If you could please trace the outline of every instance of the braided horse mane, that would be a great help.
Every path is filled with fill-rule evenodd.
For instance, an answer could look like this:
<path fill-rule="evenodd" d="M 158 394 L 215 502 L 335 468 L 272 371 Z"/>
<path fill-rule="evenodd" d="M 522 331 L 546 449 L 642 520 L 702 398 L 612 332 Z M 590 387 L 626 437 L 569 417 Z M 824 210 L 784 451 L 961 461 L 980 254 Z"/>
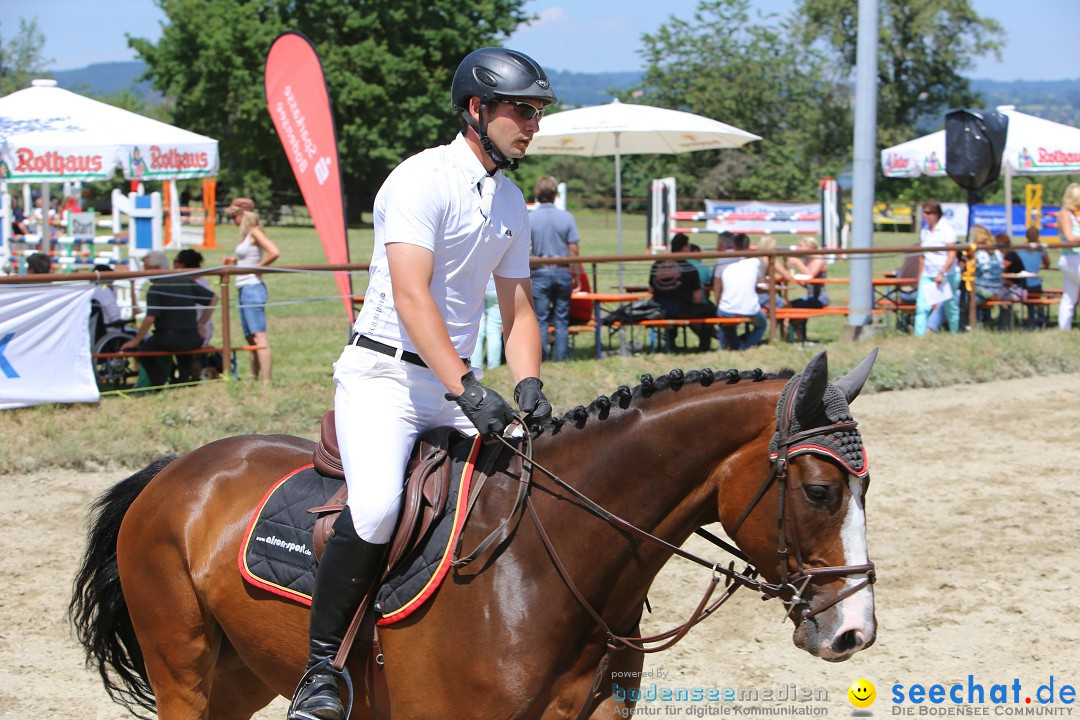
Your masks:
<path fill-rule="evenodd" d="M 555 416 L 541 428 L 541 434 L 546 432 L 553 436 L 557 435 L 567 423 L 579 429 L 583 429 L 590 418 L 602 421 L 609 417 L 614 406 L 624 410 L 637 400 L 646 399 L 658 392 L 669 390 L 677 391 L 685 385 L 698 384 L 705 388 L 719 381 L 729 385 L 745 380 L 757 382 L 769 379 L 790 379 L 796 372 L 787 368 L 777 373 L 766 373 L 759 368 L 747 371 L 732 369 L 719 372 L 707 368 L 685 372 L 679 368 L 658 377 L 647 374 L 641 375 L 640 384 L 632 388 L 622 384 L 610 395 L 600 395 L 588 406 L 578 405 L 561 416 Z"/>

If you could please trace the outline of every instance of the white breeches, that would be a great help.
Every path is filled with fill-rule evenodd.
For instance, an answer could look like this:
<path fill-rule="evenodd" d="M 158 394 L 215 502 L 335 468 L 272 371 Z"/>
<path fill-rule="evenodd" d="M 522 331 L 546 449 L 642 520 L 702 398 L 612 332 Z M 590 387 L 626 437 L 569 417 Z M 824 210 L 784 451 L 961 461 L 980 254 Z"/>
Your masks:
<path fill-rule="evenodd" d="M 366 349 L 350 345 L 345 347 L 334 368 L 336 426 L 338 443 L 349 492 L 348 504 L 358 536 L 371 543 L 382 544 L 390 541 L 401 507 L 405 468 L 417 437 L 429 429 L 449 425 L 473 436 L 477 431 L 455 402 L 444 399 L 446 389 L 431 370 Z"/>
<path fill-rule="evenodd" d="M 1063 293 L 1059 308 L 1059 328 L 1063 330 L 1069 330 L 1072 326 L 1074 311 L 1080 297 L 1080 253 L 1070 253 L 1061 255 L 1058 266 L 1062 271 L 1064 284 Z"/>

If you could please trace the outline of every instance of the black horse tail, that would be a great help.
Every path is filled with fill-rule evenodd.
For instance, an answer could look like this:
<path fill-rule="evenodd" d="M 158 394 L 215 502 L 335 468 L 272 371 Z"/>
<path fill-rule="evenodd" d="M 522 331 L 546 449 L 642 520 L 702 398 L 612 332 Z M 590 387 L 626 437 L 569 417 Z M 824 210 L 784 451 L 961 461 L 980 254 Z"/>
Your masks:
<path fill-rule="evenodd" d="M 94 502 L 90 512 L 90 527 L 86 551 L 75 580 L 68 614 L 79 640 L 86 649 L 86 667 L 96 667 L 111 698 L 138 717 L 146 717 L 139 713 L 139 708 L 154 712 L 156 705 L 144 663 L 121 587 L 117 561 L 117 539 L 121 524 L 130 506 L 145 487 L 176 456 L 167 456 L 157 460 L 111 488 Z"/>

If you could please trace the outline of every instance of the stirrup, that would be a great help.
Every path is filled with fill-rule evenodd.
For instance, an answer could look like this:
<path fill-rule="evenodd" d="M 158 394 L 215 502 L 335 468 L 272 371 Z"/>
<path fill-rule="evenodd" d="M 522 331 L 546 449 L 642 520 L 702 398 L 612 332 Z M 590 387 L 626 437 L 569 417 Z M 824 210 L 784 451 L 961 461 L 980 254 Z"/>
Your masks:
<path fill-rule="evenodd" d="M 325 720 L 317 716 L 296 708 L 297 702 L 303 689 L 310 678 L 317 674 L 325 674 L 345 680 L 347 704 L 344 708 L 344 720 L 350 718 L 353 705 L 354 691 L 351 675 L 345 667 L 338 671 L 329 660 L 323 660 L 307 670 L 301 678 L 294 691 L 287 713 L 287 720 Z"/>

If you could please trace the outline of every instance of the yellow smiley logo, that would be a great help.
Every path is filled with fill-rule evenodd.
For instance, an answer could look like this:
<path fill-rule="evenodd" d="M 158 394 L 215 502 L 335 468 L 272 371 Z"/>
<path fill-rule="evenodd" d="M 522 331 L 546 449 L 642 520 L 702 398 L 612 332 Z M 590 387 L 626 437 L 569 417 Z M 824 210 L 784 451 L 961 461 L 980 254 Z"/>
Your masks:
<path fill-rule="evenodd" d="M 867 708 L 876 700 L 876 689 L 872 683 L 864 679 L 860 678 L 849 687 L 848 692 L 848 697 L 853 706 L 860 708 Z"/>

